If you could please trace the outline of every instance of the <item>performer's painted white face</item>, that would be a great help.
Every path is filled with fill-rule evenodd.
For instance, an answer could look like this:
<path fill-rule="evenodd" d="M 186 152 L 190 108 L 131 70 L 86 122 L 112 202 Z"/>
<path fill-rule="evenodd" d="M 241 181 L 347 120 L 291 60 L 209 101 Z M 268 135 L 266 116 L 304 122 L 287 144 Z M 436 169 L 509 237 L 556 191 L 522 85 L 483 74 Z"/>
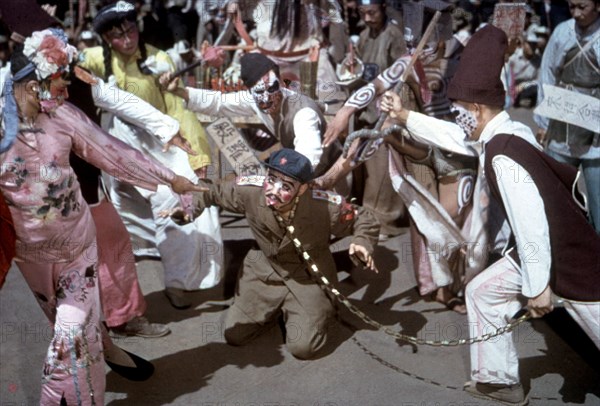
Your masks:
<path fill-rule="evenodd" d="M 456 103 L 452 103 L 451 110 L 452 113 L 455 114 L 455 121 L 457 125 L 461 127 L 461 128 L 469 139 L 472 139 L 475 132 L 478 126 L 478 121 L 473 112 L 470 111 L 466 108 L 460 104 Z"/>
<path fill-rule="evenodd" d="M 260 79 L 250 90 L 255 102 L 261 111 L 267 114 L 273 114 L 279 110 L 282 98 L 282 94 L 279 79 L 273 71 L 270 71 Z"/>
<path fill-rule="evenodd" d="M 267 205 L 279 211 L 285 211 L 290 209 L 292 204 L 292 200 L 297 196 L 301 188 L 301 183 L 298 181 L 290 177 L 273 170 L 269 170 L 263 185 L 263 189 Z"/>

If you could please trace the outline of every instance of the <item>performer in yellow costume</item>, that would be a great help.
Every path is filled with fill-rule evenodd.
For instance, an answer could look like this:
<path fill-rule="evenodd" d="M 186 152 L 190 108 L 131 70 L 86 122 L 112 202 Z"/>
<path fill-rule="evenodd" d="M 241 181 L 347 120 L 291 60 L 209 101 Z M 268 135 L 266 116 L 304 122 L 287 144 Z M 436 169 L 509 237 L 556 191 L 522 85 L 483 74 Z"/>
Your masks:
<path fill-rule="evenodd" d="M 103 124 L 110 133 L 134 147 L 151 156 L 175 172 L 194 181 L 205 176 L 207 167 L 210 163 L 210 151 L 203 129 L 194 114 L 184 108 L 183 100 L 171 94 L 162 93 L 155 80 L 157 74 L 175 69 L 167 53 L 145 44 L 140 38 L 136 22 L 136 13 L 133 5 L 124 1 L 119 1 L 100 10 L 93 22 L 94 28 L 102 37 L 104 45 L 86 49 L 81 53 L 79 64 L 107 82 L 109 86 L 102 87 L 104 94 L 95 94 L 96 103 L 100 99 L 109 100 L 112 105 L 111 111 L 118 116 L 107 117 Z M 158 216 L 159 212 L 182 204 L 167 188 L 151 193 L 128 185 L 111 178 L 110 196 L 133 239 L 134 250 L 137 255 L 156 254 L 154 247 L 158 249 L 165 271 L 165 292 L 173 305 L 178 308 L 189 307 L 189 302 L 184 298 L 182 290 L 187 290 L 212 287 L 219 282 L 222 272 L 222 243 L 217 209 L 211 210 L 186 227 L 172 230 L 166 221 Z M 124 117 L 121 113 L 134 98 L 123 94 L 119 88 L 142 99 L 161 112 L 175 119 L 175 125 L 171 131 L 151 131 L 139 117 Z M 168 148 L 169 145 L 190 146 L 197 154 L 186 154 L 181 148 Z M 123 108 L 115 108 L 119 103 Z M 182 140 L 182 135 L 189 143 Z"/>

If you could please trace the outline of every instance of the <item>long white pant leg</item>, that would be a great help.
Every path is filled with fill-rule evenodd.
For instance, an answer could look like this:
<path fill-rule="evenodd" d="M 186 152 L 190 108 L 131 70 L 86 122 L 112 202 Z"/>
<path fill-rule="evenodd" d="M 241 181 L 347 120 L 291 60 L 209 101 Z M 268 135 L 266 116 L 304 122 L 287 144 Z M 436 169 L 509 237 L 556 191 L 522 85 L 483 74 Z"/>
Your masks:
<path fill-rule="evenodd" d="M 503 258 L 498 261 L 475 277 L 466 287 L 466 299 L 471 337 L 493 332 L 498 328 L 505 326 L 514 314 L 519 311 L 522 306 L 519 300 L 522 280 L 518 271 L 507 259 Z M 486 341 L 470 345 L 471 365 L 471 378 L 475 381 L 485 383 L 514 384 L 519 382 L 518 355 L 513 340 L 512 333 L 507 333 Z"/>
<path fill-rule="evenodd" d="M 156 229 L 154 217 L 149 200 L 140 191 L 144 189 L 139 189 L 131 185 L 117 180 L 107 175 L 103 177 L 109 191 L 110 198 L 131 237 L 132 248 L 135 255 L 159 255 L 156 246 Z"/>
<path fill-rule="evenodd" d="M 591 302 L 587 303 L 581 302 L 572 302 L 564 300 L 564 306 L 568 312 L 592 340 L 594 342 L 598 349 L 600 349 L 600 302 Z"/>
<path fill-rule="evenodd" d="M 206 289 L 216 286 L 220 281 L 224 273 L 224 249 L 219 218 L 219 210 L 215 205 L 209 208 L 206 208 L 200 216 L 196 218 L 193 224 L 197 230 L 195 234 L 198 246 L 201 248 L 200 257 L 200 281 L 195 283 L 195 289 Z"/>
<path fill-rule="evenodd" d="M 148 195 L 151 205 L 156 229 L 155 234 L 157 248 L 160 254 L 164 270 L 165 286 L 183 289 L 197 289 L 199 281 L 201 247 L 197 243 L 195 237 L 196 228 L 191 224 L 180 226 L 175 223 L 169 218 L 164 218 L 158 215 L 161 211 L 168 210 L 181 206 L 179 199 L 167 186 L 160 185 L 156 191 Z"/>
<path fill-rule="evenodd" d="M 207 210 L 192 223 L 181 226 L 176 224 L 169 218 L 163 218 L 158 215 L 161 211 L 181 206 L 179 197 L 173 193 L 169 187 L 161 185 L 156 192 L 149 195 L 156 226 L 156 236 L 157 246 L 160 253 L 164 269 L 165 281 L 165 286 L 189 290 L 212 287 L 219 282 L 222 271 L 223 246 L 218 219 L 218 211 L 212 210 Z"/>

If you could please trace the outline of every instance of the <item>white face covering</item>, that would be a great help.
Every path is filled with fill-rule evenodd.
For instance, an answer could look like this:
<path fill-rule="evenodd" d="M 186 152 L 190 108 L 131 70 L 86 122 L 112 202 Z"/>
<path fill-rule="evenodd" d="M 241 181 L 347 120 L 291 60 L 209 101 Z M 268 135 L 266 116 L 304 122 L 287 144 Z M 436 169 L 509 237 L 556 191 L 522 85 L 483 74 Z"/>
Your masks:
<path fill-rule="evenodd" d="M 453 103 L 451 107 L 451 111 L 455 116 L 455 121 L 458 126 L 463 130 L 467 137 L 467 138 L 471 139 L 474 132 L 478 126 L 478 122 L 474 114 L 459 104 Z"/>
<path fill-rule="evenodd" d="M 273 71 L 271 71 L 258 81 L 250 90 L 256 104 L 264 113 L 270 113 L 277 108 L 278 108 L 281 97 L 281 92 L 279 80 Z"/>

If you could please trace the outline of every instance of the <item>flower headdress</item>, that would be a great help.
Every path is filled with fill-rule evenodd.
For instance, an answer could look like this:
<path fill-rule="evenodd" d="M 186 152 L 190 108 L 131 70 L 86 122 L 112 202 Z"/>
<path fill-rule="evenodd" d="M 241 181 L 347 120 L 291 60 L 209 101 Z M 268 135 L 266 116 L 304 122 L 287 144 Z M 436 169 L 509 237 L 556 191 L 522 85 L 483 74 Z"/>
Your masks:
<path fill-rule="evenodd" d="M 67 35 L 61 29 L 51 28 L 41 31 L 37 31 L 25 40 L 24 45 L 23 53 L 35 66 L 35 71 L 38 79 L 43 80 L 48 78 L 53 79 L 59 76 L 64 72 L 68 72 L 70 63 L 72 62 L 77 49 L 68 43 Z"/>
<path fill-rule="evenodd" d="M 69 72 L 69 65 L 73 60 L 77 49 L 70 45 L 64 32 L 59 29 L 52 28 L 34 32 L 24 42 L 23 54 L 29 59 L 30 63 L 25 66 L 13 75 L 7 77 L 4 84 L 4 109 L 3 113 L 4 129 L 4 135 L 0 137 L 0 154 L 11 148 L 18 133 L 19 120 L 17 104 L 14 95 L 13 82 L 18 82 L 25 78 L 31 73 L 35 71 L 37 77 L 40 82 L 40 100 L 42 108 L 52 97 L 49 88 L 50 80 L 58 78 L 64 72 Z"/>

